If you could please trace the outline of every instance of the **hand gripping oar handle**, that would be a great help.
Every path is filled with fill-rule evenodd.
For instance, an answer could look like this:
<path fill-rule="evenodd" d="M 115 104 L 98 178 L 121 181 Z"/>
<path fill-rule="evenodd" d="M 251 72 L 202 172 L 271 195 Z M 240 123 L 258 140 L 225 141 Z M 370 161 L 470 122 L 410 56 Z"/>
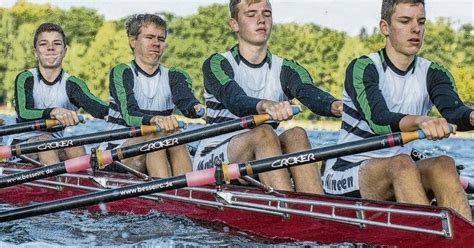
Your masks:
<path fill-rule="evenodd" d="M 164 149 L 228 133 L 249 128 L 253 128 L 264 123 L 271 118 L 268 114 L 262 114 L 243 117 L 242 118 L 228 121 L 185 132 L 179 133 L 137 144 L 125 147 L 120 147 L 116 149 L 102 151 L 98 148 L 96 156 L 99 167 L 105 166 L 111 163 L 115 160 L 119 160 Z M 90 161 L 91 155 L 86 155 L 76 158 L 70 159 L 60 163 L 2 177 L 0 177 L 0 188 L 8 187 L 24 183 L 65 173 L 72 173 L 86 170 L 92 167 Z M 293 110 L 295 114 L 299 113 L 300 109 L 296 107 Z"/>
<path fill-rule="evenodd" d="M 0 136 L 2 136 L 27 132 L 48 129 L 53 128 L 62 127 L 61 123 L 57 120 L 49 119 L 45 119 L 47 120 L 38 120 L 34 121 L 15 124 L 11 125 L 3 126 L 0 127 Z M 83 116 L 79 114 L 79 121 L 83 123 L 85 120 Z"/>
<path fill-rule="evenodd" d="M 162 128 L 158 125 L 153 125 L 155 126 L 141 126 L 142 131 L 142 135 L 148 134 L 161 132 Z M 178 128 L 183 129 L 185 129 L 187 127 L 186 123 L 182 121 L 178 121 Z"/>
<path fill-rule="evenodd" d="M 206 170 L 190 172 L 184 175 L 161 179 L 134 185 L 127 186 L 64 199 L 29 206 L 5 211 L 0 213 L 0 222 L 13 220 L 87 206 L 129 198 L 143 195 L 171 190 L 191 186 L 202 186 L 208 184 L 213 184 L 216 182 L 215 175 L 216 168 L 206 169 Z M 408 141 L 403 140 L 403 135 L 399 133 L 390 134 L 347 143 L 324 147 L 314 149 L 285 155 L 237 164 L 225 165 L 228 167 L 222 170 L 226 173 L 225 178 L 232 180 L 247 175 L 251 175 L 278 169 L 291 167 L 323 160 L 386 148 L 406 144 Z"/>

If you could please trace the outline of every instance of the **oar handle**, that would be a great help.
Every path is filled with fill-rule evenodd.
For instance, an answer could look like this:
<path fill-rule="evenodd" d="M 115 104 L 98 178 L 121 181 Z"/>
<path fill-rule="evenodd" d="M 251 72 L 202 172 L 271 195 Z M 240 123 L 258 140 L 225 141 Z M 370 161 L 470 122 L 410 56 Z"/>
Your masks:
<path fill-rule="evenodd" d="M 203 107 L 202 106 L 198 112 L 196 112 L 196 115 L 199 117 L 203 117 L 205 113 L 205 108 Z"/>
<path fill-rule="evenodd" d="M 252 116 L 254 117 L 255 125 L 258 126 L 268 121 L 272 121 L 274 119 L 268 114 L 261 114 L 257 115 Z M 301 112 L 301 107 L 298 105 L 293 105 L 291 106 L 293 113 L 293 115 L 295 115 Z"/>
<path fill-rule="evenodd" d="M 48 128 L 59 127 L 63 126 L 59 120 L 53 119 L 47 119 L 46 122 L 46 127 Z M 79 123 L 85 123 L 85 117 L 82 115 L 78 115 Z"/>
<path fill-rule="evenodd" d="M 426 134 L 421 130 L 416 130 L 418 131 L 406 132 L 402 132 L 401 134 L 403 142 L 403 144 L 406 144 L 412 141 L 420 139 L 424 139 L 426 138 Z M 454 134 L 456 126 L 452 124 L 448 124 L 449 132 Z"/>
<path fill-rule="evenodd" d="M 182 129 L 186 127 L 186 123 L 182 121 L 178 121 L 178 128 Z M 162 128 L 158 125 L 156 125 L 156 132 L 161 132 Z"/>
<path fill-rule="evenodd" d="M 162 129 L 161 128 L 159 125 L 155 125 L 151 126 L 152 125 L 143 125 L 139 128 L 141 128 L 141 132 L 142 136 L 149 134 L 161 132 Z M 186 123 L 182 121 L 178 121 L 178 128 L 182 128 L 180 129 L 186 128 L 187 124 Z"/>
<path fill-rule="evenodd" d="M 302 110 L 300 105 L 291 105 L 292 110 L 293 114 L 294 115 L 299 114 Z M 273 120 L 273 118 L 270 114 L 269 117 L 268 121 L 269 119 L 269 121 Z"/>
<path fill-rule="evenodd" d="M 454 133 L 455 131 L 455 125 L 451 124 L 448 124 L 449 133 Z M 426 134 L 421 130 L 416 131 L 419 133 L 419 139 L 424 139 L 426 138 Z"/>

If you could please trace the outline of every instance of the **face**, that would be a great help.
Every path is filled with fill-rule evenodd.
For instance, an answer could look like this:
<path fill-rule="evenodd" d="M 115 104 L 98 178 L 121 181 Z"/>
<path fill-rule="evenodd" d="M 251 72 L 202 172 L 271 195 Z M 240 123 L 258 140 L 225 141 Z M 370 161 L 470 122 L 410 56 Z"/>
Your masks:
<path fill-rule="evenodd" d="M 64 57 L 66 53 L 66 48 L 61 34 L 53 31 L 54 32 L 44 32 L 39 34 L 37 42 L 35 45 L 35 56 L 38 60 L 40 67 L 45 68 L 51 69 L 60 68 Z"/>
<path fill-rule="evenodd" d="M 147 66 L 158 66 L 160 59 L 163 54 L 165 48 L 166 30 L 153 24 L 149 24 L 142 27 L 140 32 L 137 37 L 129 37 L 129 42 L 134 51 L 134 56 L 137 63 Z"/>
<path fill-rule="evenodd" d="M 424 5 L 418 4 L 403 3 L 396 6 L 395 11 L 391 18 L 391 24 L 389 24 L 384 20 L 381 21 L 380 27 L 384 35 L 387 36 L 387 46 L 394 49 L 397 52 L 409 56 L 415 56 L 422 46 L 425 28 L 425 21 L 426 21 Z"/>
<path fill-rule="evenodd" d="M 229 26 L 230 25 L 233 31 L 237 33 L 239 39 L 239 43 L 247 43 L 258 46 L 265 45 L 270 37 L 271 33 L 272 25 L 272 11 L 271 6 L 268 0 L 264 0 L 260 2 L 249 5 L 244 0 L 239 3 L 238 20 L 232 19 L 229 22 Z"/>

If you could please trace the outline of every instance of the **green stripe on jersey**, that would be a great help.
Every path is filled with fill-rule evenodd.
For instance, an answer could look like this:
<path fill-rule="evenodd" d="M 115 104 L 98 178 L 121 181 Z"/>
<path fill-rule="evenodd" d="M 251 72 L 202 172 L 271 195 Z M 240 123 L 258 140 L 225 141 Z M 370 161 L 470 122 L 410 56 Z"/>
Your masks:
<path fill-rule="evenodd" d="M 131 116 L 128 111 L 128 109 L 127 92 L 126 92 L 123 80 L 123 75 L 125 70 L 130 68 L 128 65 L 124 64 L 120 64 L 113 68 L 113 82 L 115 86 L 115 88 L 117 92 L 118 99 L 120 103 L 120 108 L 122 111 L 122 115 L 123 119 L 127 122 L 128 125 L 133 126 L 138 126 L 142 125 L 142 121 L 143 117 L 141 117 Z"/>
<path fill-rule="evenodd" d="M 26 108 L 26 103 L 25 84 L 27 80 L 29 77 L 33 77 L 33 74 L 29 71 L 24 71 L 19 75 L 16 83 L 17 87 L 16 89 L 18 100 L 19 113 L 18 114 L 21 118 L 27 120 L 38 119 L 42 118 L 44 111 L 45 110 L 30 110 Z"/>
<path fill-rule="evenodd" d="M 212 56 L 210 63 L 210 68 L 213 75 L 214 75 L 221 85 L 225 85 L 231 81 L 230 77 L 226 74 L 224 70 L 222 69 L 221 64 L 222 61 L 225 60 L 225 57 L 220 54 L 216 54 Z"/>
<path fill-rule="evenodd" d="M 171 68 L 168 70 L 172 73 L 174 73 L 174 72 L 182 74 L 185 78 L 185 80 L 189 89 L 193 92 L 192 84 L 192 80 L 188 73 L 184 70 L 180 68 Z"/>
<path fill-rule="evenodd" d="M 458 95 L 458 91 L 455 82 L 455 80 L 452 75 L 448 70 L 447 68 L 439 64 L 431 62 L 433 63 L 430 64 L 430 68 L 436 70 L 438 70 L 446 74 L 446 75 L 449 79 L 451 83 L 453 89 Z"/>
<path fill-rule="evenodd" d="M 369 58 L 364 58 L 359 58 L 354 65 L 353 72 L 353 77 L 352 82 L 357 95 L 357 101 L 359 105 L 362 110 L 364 116 L 373 131 L 377 134 L 384 134 L 392 132 L 390 125 L 383 126 L 375 124 L 372 120 L 372 114 L 367 96 L 363 79 L 365 69 L 370 65 L 375 63 Z"/>
<path fill-rule="evenodd" d="M 290 67 L 290 69 L 294 70 L 299 76 L 302 83 L 307 84 L 313 84 L 312 78 L 311 77 L 308 71 L 303 67 L 295 62 L 295 61 L 284 59 L 283 61 L 283 65 L 286 66 Z"/>
<path fill-rule="evenodd" d="M 86 85 L 84 81 L 74 76 L 70 76 L 68 79 L 68 81 L 70 81 L 79 86 L 82 91 L 89 99 L 94 101 L 102 105 L 107 106 L 105 103 L 98 98 L 92 94 Z"/>

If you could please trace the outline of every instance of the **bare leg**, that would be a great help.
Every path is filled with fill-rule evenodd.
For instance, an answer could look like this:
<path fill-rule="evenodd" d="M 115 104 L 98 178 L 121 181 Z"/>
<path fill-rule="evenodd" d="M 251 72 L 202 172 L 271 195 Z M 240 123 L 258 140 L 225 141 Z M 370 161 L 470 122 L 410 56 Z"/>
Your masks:
<path fill-rule="evenodd" d="M 173 176 L 182 175 L 188 172 L 192 171 L 192 162 L 190 156 L 186 147 L 186 145 L 182 145 L 180 146 L 174 147 L 167 149 L 168 156 L 171 166 L 172 174 Z"/>
<path fill-rule="evenodd" d="M 146 156 L 146 166 L 149 177 L 163 178 L 170 177 L 171 175 L 170 166 L 168 160 L 167 153 L 166 155 L 166 150 L 155 151 L 157 152 L 148 153 Z"/>
<path fill-rule="evenodd" d="M 447 156 L 438 157 L 425 159 L 417 162 L 420 171 L 423 184 L 426 191 L 433 192 L 439 206 L 451 208 L 457 211 L 467 219 L 471 221 L 472 219 L 472 214 L 466 197 L 463 189 L 460 183 L 458 174 L 455 168 L 455 163 L 453 159 Z"/>
<path fill-rule="evenodd" d="M 411 203 L 424 205 L 428 205 L 429 202 L 423 187 L 420 174 L 416 165 L 409 155 L 398 155 L 390 158 L 373 159 L 363 162 L 359 171 L 359 181 L 360 191 L 362 198 L 378 200 L 387 200 L 395 197 L 398 202 Z"/>
<path fill-rule="evenodd" d="M 263 125 L 244 133 L 238 135 L 231 139 L 228 149 L 229 162 L 245 162 L 250 160 L 261 159 L 281 155 L 280 141 L 270 125 Z M 293 191 L 288 170 L 286 169 L 282 169 L 258 174 L 262 183 L 266 184 L 276 189 L 281 190 Z"/>
<path fill-rule="evenodd" d="M 290 168 L 291 173 L 294 183 L 296 192 L 300 192 L 322 194 L 324 193 L 321 182 L 320 168 L 317 163 L 309 163 L 311 164 L 302 165 Z M 301 128 L 297 127 L 288 130 L 281 134 L 279 138 L 280 138 L 281 147 L 284 154 L 297 152 L 307 150 L 311 148 L 311 145 L 308 138 L 305 130 Z"/>
<path fill-rule="evenodd" d="M 66 159 L 69 159 L 85 155 L 86 154 L 84 146 L 79 146 L 75 147 L 72 147 L 63 149 L 66 156 Z"/>
<path fill-rule="evenodd" d="M 36 159 L 36 155 L 37 156 L 39 161 L 47 165 L 50 165 L 55 164 L 60 162 L 59 156 L 58 154 L 58 150 L 50 150 L 52 151 L 48 151 L 40 152 L 36 154 L 31 154 L 27 155 L 34 159 Z M 46 141 L 52 139 L 52 137 L 51 136 L 47 134 L 43 134 L 43 135 L 36 137 L 34 137 L 28 140 L 27 143 L 37 142 L 42 141 Z"/>

